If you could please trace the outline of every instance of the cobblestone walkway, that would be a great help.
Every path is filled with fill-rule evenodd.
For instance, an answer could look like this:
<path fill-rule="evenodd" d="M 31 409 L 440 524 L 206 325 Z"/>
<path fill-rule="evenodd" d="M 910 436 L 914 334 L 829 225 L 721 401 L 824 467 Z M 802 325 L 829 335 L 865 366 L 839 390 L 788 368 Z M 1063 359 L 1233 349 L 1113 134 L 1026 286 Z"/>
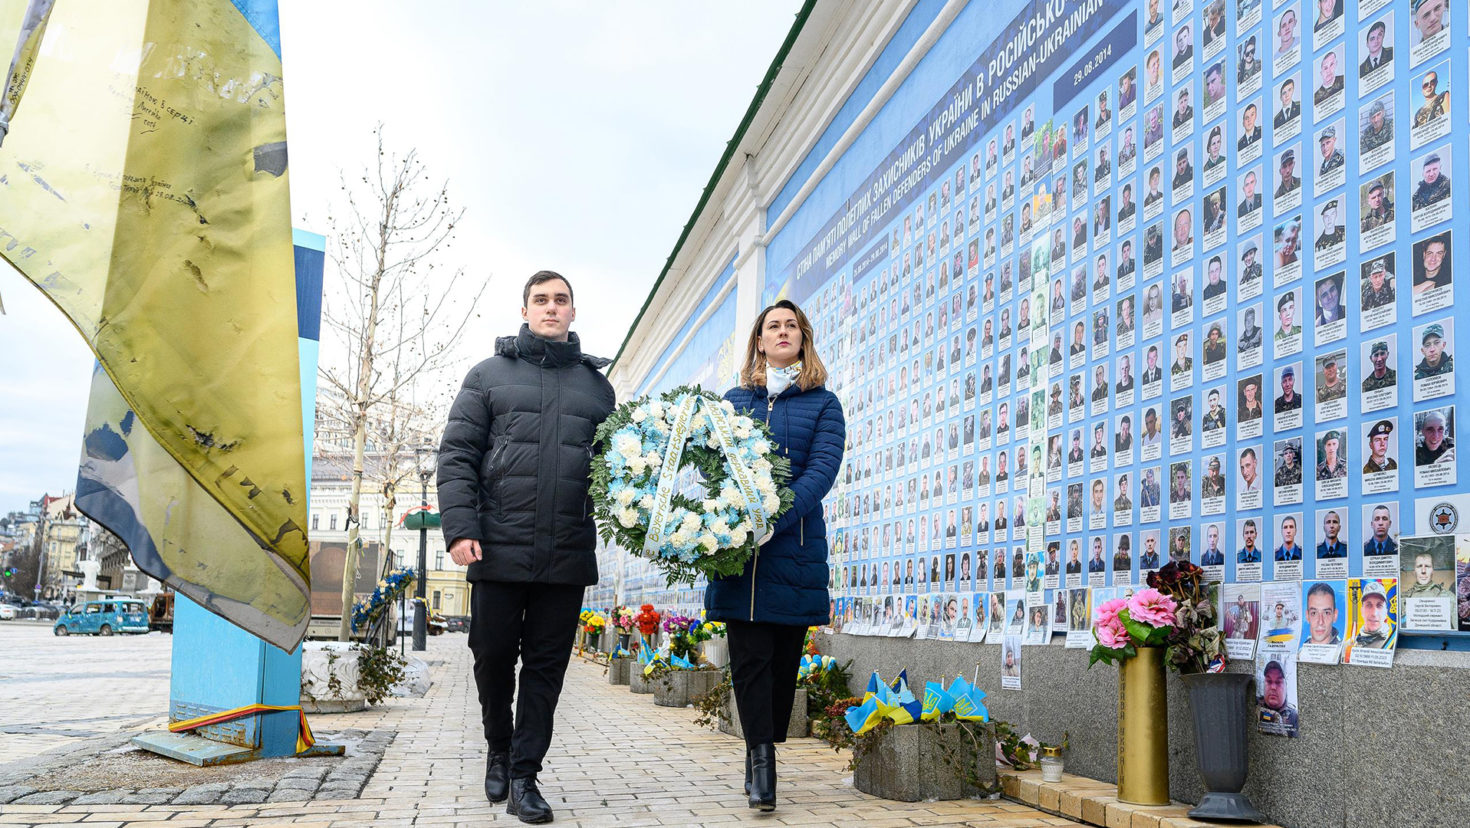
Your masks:
<path fill-rule="evenodd" d="M 946 825 L 1005 826 L 1066 825 L 1069 821 L 1008 801 L 891 802 L 866 796 L 852 789 L 845 757 L 810 739 L 793 740 L 780 750 L 779 808 L 770 816 L 748 810 L 741 790 L 743 749 L 735 738 L 693 726 L 694 710 L 658 708 L 651 697 L 608 685 L 602 667 L 576 659 L 570 666 L 553 743 L 540 788 L 557 812 L 556 825 L 615 826 L 752 824 L 870 826 Z M 177 826 L 289 826 L 296 828 L 375 826 L 521 824 L 484 800 L 480 789 L 484 752 L 465 636 L 452 634 L 430 639 L 427 654 L 434 685 L 423 699 L 393 699 L 363 713 L 312 717 L 318 732 L 347 730 L 397 732 L 382 760 L 356 799 L 228 805 L 0 805 L 0 825 Z M 0 652 L 15 654 L 0 670 L 0 772 L 47 760 L 99 738 L 116 738 L 120 732 L 160 727 L 167 704 L 170 639 L 166 636 L 51 639 L 48 627 L 0 623 Z"/>

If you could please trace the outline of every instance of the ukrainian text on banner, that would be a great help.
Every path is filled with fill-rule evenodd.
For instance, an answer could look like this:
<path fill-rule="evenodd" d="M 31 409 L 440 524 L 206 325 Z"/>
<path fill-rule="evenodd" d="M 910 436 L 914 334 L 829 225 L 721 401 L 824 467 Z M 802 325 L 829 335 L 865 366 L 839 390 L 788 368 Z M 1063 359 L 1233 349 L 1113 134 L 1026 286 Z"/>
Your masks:
<path fill-rule="evenodd" d="M 0 151 L 0 252 L 63 310 L 91 345 L 101 365 L 93 386 L 78 496 L 79 506 L 126 540 L 140 568 L 254 634 L 288 650 L 299 644 L 309 617 L 309 574 L 305 535 L 306 493 L 281 66 L 274 0 L 112 0 L 105 4 L 56 3 Z M 0 0 L 0 44 L 18 42 L 26 0 Z"/>

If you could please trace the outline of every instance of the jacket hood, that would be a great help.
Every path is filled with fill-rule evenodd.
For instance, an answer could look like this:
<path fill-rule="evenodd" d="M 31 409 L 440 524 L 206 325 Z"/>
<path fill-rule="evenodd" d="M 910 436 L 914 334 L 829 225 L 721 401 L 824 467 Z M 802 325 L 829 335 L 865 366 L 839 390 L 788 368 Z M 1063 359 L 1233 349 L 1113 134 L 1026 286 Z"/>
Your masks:
<path fill-rule="evenodd" d="M 600 370 L 610 364 L 611 360 L 582 353 L 578 334 L 570 331 L 566 342 L 562 342 L 544 339 L 531 332 L 528 324 L 523 324 L 517 335 L 496 338 L 495 355 L 520 358 L 543 367 L 556 368 L 566 367 L 582 363 L 596 370 Z"/>

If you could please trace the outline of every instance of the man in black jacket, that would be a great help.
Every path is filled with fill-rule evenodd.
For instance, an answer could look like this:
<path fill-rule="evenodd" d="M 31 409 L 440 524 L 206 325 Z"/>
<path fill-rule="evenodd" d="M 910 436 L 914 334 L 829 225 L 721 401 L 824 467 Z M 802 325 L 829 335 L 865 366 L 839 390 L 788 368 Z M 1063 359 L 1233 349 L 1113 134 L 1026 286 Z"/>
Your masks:
<path fill-rule="evenodd" d="M 528 823 L 550 822 L 554 814 L 536 787 L 536 778 L 550 743 L 554 714 L 574 638 L 585 587 L 597 582 L 596 535 L 588 488 L 594 433 L 615 407 L 614 389 L 600 371 L 609 361 L 582 354 L 577 335 L 568 331 L 576 313 L 568 280 L 553 271 L 540 271 L 530 278 L 523 292 L 523 325 L 517 336 L 497 339 L 494 356 L 471 368 L 451 409 L 440 451 L 437 477 L 444 536 L 454 563 L 467 567 L 472 590 L 472 617 L 469 644 L 475 656 L 474 671 L 489 750 L 484 788 L 490 802 L 509 800 L 507 811 Z M 516 670 L 518 657 L 521 663 L 518 693 Z"/>

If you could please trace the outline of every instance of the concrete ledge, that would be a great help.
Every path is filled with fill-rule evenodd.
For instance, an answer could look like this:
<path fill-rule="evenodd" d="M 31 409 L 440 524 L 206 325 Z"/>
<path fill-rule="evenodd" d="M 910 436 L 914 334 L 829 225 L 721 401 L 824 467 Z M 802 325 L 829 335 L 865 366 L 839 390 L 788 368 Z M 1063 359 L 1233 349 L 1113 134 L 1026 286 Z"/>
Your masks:
<path fill-rule="evenodd" d="M 614 658 L 608 662 L 608 672 L 609 684 L 615 686 L 621 685 L 625 686 L 630 683 L 630 666 L 634 660 L 627 658 Z"/>
<path fill-rule="evenodd" d="M 1119 802 L 1116 797 L 1116 785 L 1066 773 L 1059 783 L 1042 782 L 1040 770 L 1024 771 L 998 769 L 1003 796 L 1007 799 L 1059 816 L 1106 828 L 1205 828 L 1219 824 L 1199 821 L 1187 817 L 1191 806 L 1185 803 L 1175 802 L 1168 806 L 1149 807 Z"/>

